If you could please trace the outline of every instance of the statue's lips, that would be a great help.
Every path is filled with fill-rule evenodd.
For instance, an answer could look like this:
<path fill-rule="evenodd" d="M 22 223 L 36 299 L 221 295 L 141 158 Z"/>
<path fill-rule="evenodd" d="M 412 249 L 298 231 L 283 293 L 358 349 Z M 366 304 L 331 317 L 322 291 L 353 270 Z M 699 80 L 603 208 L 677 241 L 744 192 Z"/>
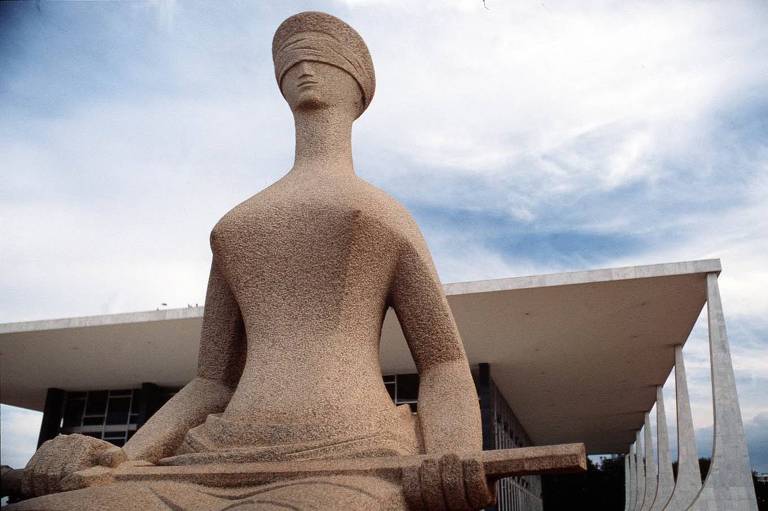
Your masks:
<path fill-rule="evenodd" d="M 310 87 L 313 85 L 315 85 L 319 83 L 315 81 L 303 81 L 297 85 L 297 88 L 302 89 L 300 88 L 306 87 L 304 86 Z"/>

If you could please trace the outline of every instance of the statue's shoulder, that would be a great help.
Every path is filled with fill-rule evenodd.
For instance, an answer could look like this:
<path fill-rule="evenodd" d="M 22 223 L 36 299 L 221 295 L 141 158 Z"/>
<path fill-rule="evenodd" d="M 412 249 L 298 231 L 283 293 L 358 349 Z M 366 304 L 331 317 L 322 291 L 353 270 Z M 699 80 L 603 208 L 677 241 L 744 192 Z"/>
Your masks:
<path fill-rule="evenodd" d="M 210 233 L 210 240 L 212 248 L 219 242 L 237 235 L 246 232 L 248 227 L 258 220 L 259 216 L 258 212 L 259 208 L 263 206 L 266 201 L 264 196 L 269 194 L 270 186 L 252 196 L 233 207 L 220 218 L 213 227 Z"/>
<path fill-rule="evenodd" d="M 416 235 L 420 236 L 418 226 L 410 211 L 399 201 L 394 197 L 385 191 L 371 184 L 364 180 L 359 179 L 360 188 L 366 199 L 366 210 L 367 214 L 381 221 L 394 231 L 405 237 L 410 237 Z"/>

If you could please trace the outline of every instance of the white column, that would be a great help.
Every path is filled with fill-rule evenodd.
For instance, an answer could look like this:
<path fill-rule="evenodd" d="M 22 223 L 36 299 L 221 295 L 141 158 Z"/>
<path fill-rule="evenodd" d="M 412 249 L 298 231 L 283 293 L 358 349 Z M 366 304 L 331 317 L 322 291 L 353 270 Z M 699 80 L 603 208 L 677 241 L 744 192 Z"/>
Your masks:
<path fill-rule="evenodd" d="M 671 496 L 674 485 L 674 478 L 669 450 L 668 430 L 662 386 L 657 386 L 657 393 L 656 409 L 657 413 L 657 446 L 658 468 L 658 483 L 655 497 L 651 511 L 662 511 L 665 507 Z"/>
<path fill-rule="evenodd" d="M 654 459 L 653 451 L 652 430 L 650 422 L 650 415 L 646 412 L 644 424 L 644 441 L 645 463 L 645 495 L 642 511 L 649 511 L 653 503 L 656 492 L 657 484 L 657 475 L 656 462 Z"/>
<path fill-rule="evenodd" d="M 628 511 L 634 511 L 637 497 L 636 486 L 636 448 L 634 443 L 633 443 L 630 450 L 629 456 L 629 466 L 630 470 L 629 479 L 629 502 L 627 508 Z"/>
<path fill-rule="evenodd" d="M 664 511 L 686 511 L 696 497 L 701 488 L 701 475 L 698 460 L 698 456 L 688 390 L 686 374 L 682 349 L 682 344 L 675 347 L 675 373 L 676 389 L 677 435 L 678 464 L 676 481 L 672 496 Z"/>
<path fill-rule="evenodd" d="M 624 458 L 624 467 L 625 471 L 624 475 L 625 479 L 625 504 L 624 511 L 630 511 L 631 480 L 630 465 L 630 455 L 631 454 L 627 453 Z"/>
<path fill-rule="evenodd" d="M 636 468 L 635 472 L 636 490 L 635 511 L 640 511 L 643 506 L 645 491 L 645 462 L 643 457 L 642 442 L 641 444 L 642 434 L 642 430 L 637 432 L 636 437 Z"/>
<path fill-rule="evenodd" d="M 714 433 L 712 461 L 702 489 L 690 509 L 694 511 L 704 510 L 709 511 L 727 510 L 732 511 L 757 511 L 756 497 L 751 476 L 751 469 L 744 432 L 724 318 L 717 280 L 717 274 L 711 272 L 707 277 L 707 302 L 711 367 L 711 380 L 713 393 Z"/>

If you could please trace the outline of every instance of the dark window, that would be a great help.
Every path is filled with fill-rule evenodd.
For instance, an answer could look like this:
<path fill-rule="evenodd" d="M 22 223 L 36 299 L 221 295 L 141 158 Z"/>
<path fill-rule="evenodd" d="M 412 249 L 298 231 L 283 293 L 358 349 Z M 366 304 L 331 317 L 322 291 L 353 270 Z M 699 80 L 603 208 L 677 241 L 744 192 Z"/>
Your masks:
<path fill-rule="evenodd" d="M 67 434 L 77 433 L 105 440 L 120 446 L 124 445 L 140 425 L 141 412 L 144 406 L 143 397 L 141 390 L 123 389 L 119 390 L 79 392 L 66 392 L 63 419 L 60 432 Z M 156 398 L 158 408 L 175 393 L 175 389 L 164 388 Z"/>
<path fill-rule="evenodd" d="M 398 374 L 394 375 L 384 375 L 382 378 L 386 389 L 392 399 L 396 405 L 409 404 L 412 410 L 416 412 L 416 402 L 418 398 L 418 394 L 419 378 L 417 374 Z"/>
<path fill-rule="evenodd" d="M 109 404 L 107 412 L 106 424 L 111 425 L 124 424 L 128 424 L 129 413 L 131 402 L 130 394 L 129 397 L 113 397 L 110 392 Z"/>
<path fill-rule="evenodd" d="M 87 398 L 86 415 L 104 415 L 106 407 L 108 392 L 106 391 L 98 391 L 94 392 L 89 392 Z"/>
<path fill-rule="evenodd" d="M 390 396 L 390 398 L 394 401 L 396 398 L 396 387 L 394 383 L 389 384 L 385 382 L 385 387 Z"/>
<path fill-rule="evenodd" d="M 419 378 L 417 374 L 403 374 L 401 375 L 397 375 L 397 393 L 396 398 L 398 402 L 403 402 L 412 400 L 416 400 L 418 396 Z"/>
<path fill-rule="evenodd" d="M 85 407 L 85 400 L 84 396 L 81 398 L 76 398 L 74 399 L 68 396 L 66 400 L 63 422 L 63 428 L 80 426 Z M 76 393 L 80 395 L 85 393 Z"/>

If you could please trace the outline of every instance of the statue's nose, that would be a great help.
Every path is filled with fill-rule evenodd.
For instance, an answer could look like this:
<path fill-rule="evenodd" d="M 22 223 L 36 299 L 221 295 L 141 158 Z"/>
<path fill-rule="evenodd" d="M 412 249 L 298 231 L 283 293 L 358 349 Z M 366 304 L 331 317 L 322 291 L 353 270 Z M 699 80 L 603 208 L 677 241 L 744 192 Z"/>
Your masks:
<path fill-rule="evenodd" d="M 313 68 L 310 61 L 302 61 L 297 64 L 299 73 L 299 78 L 305 77 L 309 77 L 313 76 Z"/>

